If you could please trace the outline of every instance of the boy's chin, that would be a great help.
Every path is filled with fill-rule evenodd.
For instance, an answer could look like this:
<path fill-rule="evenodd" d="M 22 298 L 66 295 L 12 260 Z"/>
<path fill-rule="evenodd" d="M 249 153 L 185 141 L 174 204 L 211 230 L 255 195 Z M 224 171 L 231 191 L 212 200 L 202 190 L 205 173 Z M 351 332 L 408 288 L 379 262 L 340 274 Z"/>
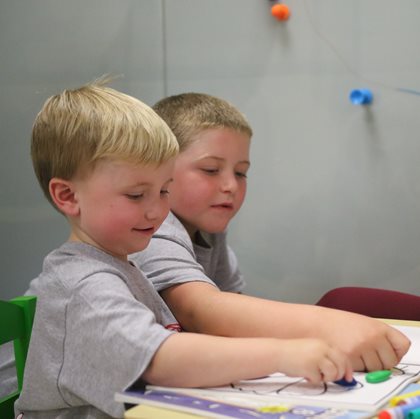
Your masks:
<path fill-rule="evenodd" d="M 150 240 L 148 240 L 147 243 L 143 243 L 143 244 L 136 247 L 131 253 L 135 253 L 143 251 L 149 246 L 150 242 Z"/>
<path fill-rule="evenodd" d="M 143 246 L 136 251 L 136 252 L 140 252 L 145 250 L 148 246 L 150 242 L 148 243 L 146 244 L 148 245 Z"/>
<path fill-rule="evenodd" d="M 225 223 L 221 224 L 208 226 L 205 226 L 205 228 L 199 230 L 206 232 L 208 234 L 213 234 L 222 233 L 227 230 L 228 224 L 229 223 Z"/>

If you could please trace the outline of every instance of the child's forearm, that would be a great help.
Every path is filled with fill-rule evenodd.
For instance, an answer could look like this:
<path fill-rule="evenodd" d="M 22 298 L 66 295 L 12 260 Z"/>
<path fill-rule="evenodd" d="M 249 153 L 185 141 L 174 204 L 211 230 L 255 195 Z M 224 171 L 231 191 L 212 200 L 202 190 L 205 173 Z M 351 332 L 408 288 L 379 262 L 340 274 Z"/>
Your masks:
<path fill-rule="evenodd" d="M 182 326 L 187 331 L 227 336 L 247 336 L 252 337 L 271 336 L 281 338 L 291 338 L 312 337 L 320 332 L 314 332 L 314 327 L 319 317 L 318 313 L 326 310 L 322 307 L 299 304 L 294 304 L 261 299 L 245 295 L 223 292 L 208 284 L 201 282 L 189 282 L 164 290 L 162 295 Z"/>
<path fill-rule="evenodd" d="M 210 285 L 198 282 L 191 282 L 173 287 L 164 291 L 162 295 L 185 330 L 196 332 L 227 336 L 266 336 L 286 338 L 319 337 L 338 347 L 352 359 L 353 367 L 358 370 L 390 368 L 396 365 L 409 348 L 409 340 L 395 329 L 377 320 L 352 313 L 309 305 L 284 303 L 219 291 Z"/>
<path fill-rule="evenodd" d="M 145 373 L 143 377 L 149 383 L 158 385 L 171 386 L 194 387 L 223 385 L 239 379 L 253 378 L 270 374 L 277 370 L 275 351 L 276 339 L 261 339 L 264 343 L 253 344 L 253 339 L 236 339 L 188 333 L 173 334 L 162 344 Z M 227 339 L 231 342 L 226 344 Z"/>
<path fill-rule="evenodd" d="M 238 380 L 255 378 L 268 375 L 277 372 L 282 372 L 292 376 L 305 376 L 310 382 L 331 381 L 345 377 L 349 382 L 352 377 L 352 371 L 349 360 L 339 351 L 318 339 L 306 339 L 284 340 L 272 338 L 228 338 L 189 333 L 172 334 L 159 348 L 151 363 L 143 375 L 143 379 L 152 384 L 166 386 L 196 387 L 225 385 Z"/>

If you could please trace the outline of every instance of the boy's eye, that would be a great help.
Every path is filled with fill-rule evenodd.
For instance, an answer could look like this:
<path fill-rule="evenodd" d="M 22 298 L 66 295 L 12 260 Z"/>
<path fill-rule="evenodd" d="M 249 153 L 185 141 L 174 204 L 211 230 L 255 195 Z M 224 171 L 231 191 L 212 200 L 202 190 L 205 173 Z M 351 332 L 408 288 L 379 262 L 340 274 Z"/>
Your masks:
<path fill-rule="evenodd" d="M 247 178 L 247 174 L 243 172 L 236 172 L 235 175 L 242 178 Z"/>
<path fill-rule="evenodd" d="M 169 195 L 169 190 L 161 190 L 160 193 L 162 195 Z"/>
<path fill-rule="evenodd" d="M 214 168 L 202 168 L 204 169 L 200 169 L 204 172 L 210 174 L 214 174 L 218 173 L 219 170 L 216 168 L 212 169 Z"/>
<path fill-rule="evenodd" d="M 143 194 L 126 194 L 127 198 L 131 200 L 138 200 L 143 197 Z"/>

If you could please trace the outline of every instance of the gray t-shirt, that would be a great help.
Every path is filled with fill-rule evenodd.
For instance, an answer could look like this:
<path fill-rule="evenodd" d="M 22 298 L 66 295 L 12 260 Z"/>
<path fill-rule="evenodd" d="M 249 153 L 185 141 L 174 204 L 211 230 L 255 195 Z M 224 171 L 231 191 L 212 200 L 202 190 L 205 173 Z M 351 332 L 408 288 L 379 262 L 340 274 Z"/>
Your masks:
<path fill-rule="evenodd" d="M 24 412 L 24 419 L 35 418 L 96 418 L 123 417 L 123 405 L 114 401 L 114 394 L 139 380 L 158 348 L 177 326 L 176 320 L 151 283 L 130 263 L 119 260 L 89 245 L 78 243 L 67 243 L 45 257 L 42 274 L 32 281 L 26 294 L 37 296 L 36 312 L 26 366 L 22 393 L 15 405 L 16 412 Z"/>
<path fill-rule="evenodd" d="M 226 240 L 226 233 L 208 234 L 200 234 L 197 239 L 197 243 L 193 243 L 182 223 L 171 212 L 153 237 L 148 247 L 143 251 L 130 255 L 130 259 L 134 260 L 143 272 L 153 283 L 156 289 L 160 291 L 177 284 L 193 281 L 202 281 L 217 285 L 222 291 L 241 292 L 245 286 L 242 274 L 239 270 L 237 260 Z"/>

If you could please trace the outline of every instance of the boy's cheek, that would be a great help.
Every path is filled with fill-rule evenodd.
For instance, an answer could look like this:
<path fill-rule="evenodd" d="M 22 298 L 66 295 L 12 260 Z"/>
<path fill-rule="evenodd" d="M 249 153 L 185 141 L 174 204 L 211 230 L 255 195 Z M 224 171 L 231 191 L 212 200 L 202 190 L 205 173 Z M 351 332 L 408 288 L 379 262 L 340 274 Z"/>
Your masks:
<path fill-rule="evenodd" d="M 196 188 L 194 184 L 191 184 L 182 191 L 178 190 L 173 193 L 171 192 L 169 199 L 170 199 L 170 204 L 172 208 L 174 204 L 177 205 L 188 208 L 193 208 L 205 199 L 205 197 L 201 190 Z"/>
<path fill-rule="evenodd" d="M 246 187 L 245 190 L 239 195 L 238 200 L 238 205 L 237 212 L 240 209 L 243 204 L 244 201 L 246 196 Z"/>

